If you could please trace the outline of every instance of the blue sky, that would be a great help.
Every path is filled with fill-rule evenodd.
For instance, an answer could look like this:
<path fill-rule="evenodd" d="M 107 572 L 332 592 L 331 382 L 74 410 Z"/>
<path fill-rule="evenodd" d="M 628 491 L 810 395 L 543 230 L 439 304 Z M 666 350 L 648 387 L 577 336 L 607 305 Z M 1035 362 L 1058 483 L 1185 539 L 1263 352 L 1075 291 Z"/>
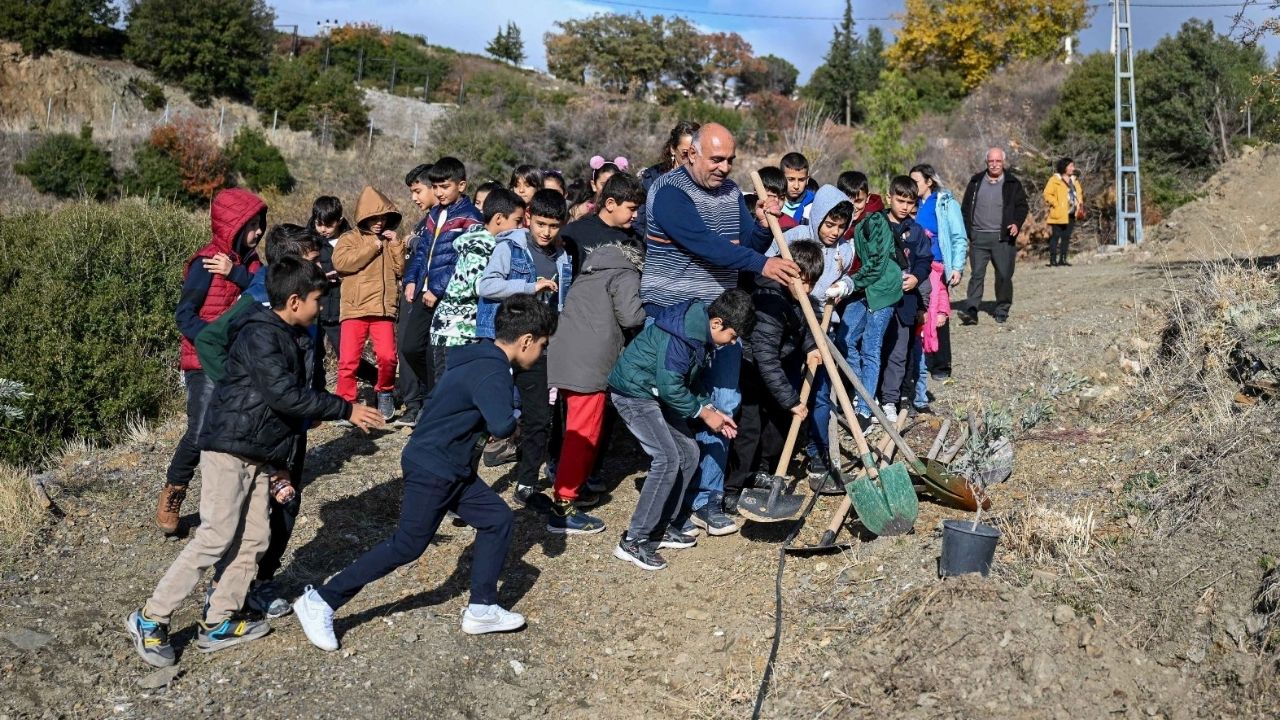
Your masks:
<path fill-rule="evenodd" d="M 788 59 L 800 69 L 802 83 L 821 62 L 832 34 L 833 21 L 822 19 L 786 20 L 705 14 L 696 11 L 747 14 L 838 18 L 843 10 L 843 0 L 812 0 L 789 3 L 761 0 L 568 0 L 525 0 L 521 2 L 478 0 L 458 4 L 416 0 L 377 0 L 368 4 L 343 0 L 267 0 L 275 9 L 280 24 L 298 24 L 304 34 L 313 34 L 318 20 L 335 19 L 339 22 L 368 22 L 428 37 L 429 42 L 479 53 L 500 27 L 513 20 L 522 30 L 530 65 L 545 70 L 542 36 L 559 20 L 583 17 L 599 12 L 615 12 L 674 15 L 681 14 L 708 31 L 734 31 L 746 37 L 758 55 L 773 54 Z M 1217 29 L 1227 31 L 1236 7 L 1195 7 L 1191 6 L 1221 4 L 1225 0 L 1131 0 L 1135 2 L 1187 7 L 1133 7 L 1134 37 L 1136 48 L 1150 47 L 1167 34 L 1174 33 L 1185 20 L 1195 17 L 1213 20 Z M 891 35 L 896 23 L 888 17 L 902 9 L 901 0 L 872 3 L 854 1 L 854 13 L 861 33 L 874 23 Z M 1089 27 L 1078 38 L 1083 52 L 1108 49 L 1110 38 L 1111 12 L 1105 5 L 1094 10 Z M 1250 14 L 1259 19 L 1266 12 L 1255 7 Z M 1273 40 L 1267 48 L 1273 56 L 1278 46 Z M 682 11 L 659 9 L 680 7 Z"/>

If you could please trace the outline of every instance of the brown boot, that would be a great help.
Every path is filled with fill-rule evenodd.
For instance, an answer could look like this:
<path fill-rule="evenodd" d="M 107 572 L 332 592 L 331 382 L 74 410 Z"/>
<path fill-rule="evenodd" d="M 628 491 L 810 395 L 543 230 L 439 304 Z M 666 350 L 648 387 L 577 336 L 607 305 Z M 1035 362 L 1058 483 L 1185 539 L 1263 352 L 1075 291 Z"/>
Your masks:
<path fill-rule="evenodd" d="M 181 485 L 165 484 L 159 497 L 156 515 L 156 522 L 159 528 L 166 534 L 173 534 L 178 531 L 181 507 L 186 495 L 187 487 Z"/>

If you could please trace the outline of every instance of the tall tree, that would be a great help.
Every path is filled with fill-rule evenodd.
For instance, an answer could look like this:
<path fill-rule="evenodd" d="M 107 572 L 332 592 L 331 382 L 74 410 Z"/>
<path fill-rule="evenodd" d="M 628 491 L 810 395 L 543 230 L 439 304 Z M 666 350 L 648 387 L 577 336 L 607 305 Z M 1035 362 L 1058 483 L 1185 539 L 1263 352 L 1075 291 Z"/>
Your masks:
<path fill-rule="evenodd" d="M 638 97 L 646 95 L 661 79 L 666 66 L 664 44 L 667 22 L 660 14 L 647 18 L 637 13 L 633 15 L 617 14 L 599 14 L 586 19 L 559 21 L 555 24 L 560 32 L 548 32 L 544 37 L 549 71 L 556 77 L 577 82 L 593 81 L 608 89 Z"/>
<path fill-rule="evenodd" d="M 520 30 L 515 23 L 509 21 L 505 29 L 499 28 L 497 35 L 490 41 L 486 48 L 486 52 L 497 59 L 505 61 L 518 66 L 525 60 L 524 46 Z"/>
<path fill-rule="evenodd" d="M 97 50 L 116 32 L 112 27 L 120 14 L 111 0 L 7 0 L 0 4 L 0 37 L 20 42 L 25 53 L 39 55 L 56 48 L 74 49 L 81 52 Z"/>
<path fill-rule="evenodd" d="M 174 2 L 170 0 L 133 0 L 127 15 L 127 31 L 126 57 L 137 64 L 153 70 L 158 76 L 179 83 L 197 102 L 206 103 L 214 95 L 248 98 L 252 79 L 266 72 L 272 47 L 274 15 L 263 0 L 218 0 L 214 2 Z"/>
<path fill-rule="evenodd" d="M 876 90 L 862 93 L 860 103 L 867 111 L 867 125 L 859 135 L 858 142 L 867 153 L 868 174 L 883 181 L 886 188 L 891 177 L 903 173 L 924 146 L 924 139 L 920 136 L 904 142 L 903 131 L 906 124 L 920 115 L 923 110 L 923 103 L 910 79 L 902 73 L 885 72 Z"/>
<path fill-rule="evenodd" d="M 833 29 L 833 36 L 823 64 L 816 69 L 803 92 L 806 97 L 819 103 L 836 114 L 837 119 L 851 125 L 864 119 L 865 113 L 859 98 L 877 87 L 883 66 L 884 42 L 882 31 L 872 26 L 865 42 L 857 35 L 851 0 L 846 1 L 841 23 Z"/>
<path fill-rule="evenodd" d="M 1075 36 L 1085 25 L 1089 12 L 1088 0 L 915 0 L 906 0 L 904 13 L 899 16 L 901 23 L 895 43 L 886 50 L 889 60 L 904 69 L 912 70 L 933 67 L 958 71 L 963 78 L 967 90 L 981 83 L 992 71 L 1015 59 L 1052 57 L 1062 51 L 1064 38 Z"/>
<path fill-rule="evenodd" d="M 787 60 L 770 54 L 761 57 L 744 67 L 737 77 L 736 87 L 739 97 L 744 98 L 760 92 L 776 94 L 789 97 L 795 92 L 799 70 Z"/>

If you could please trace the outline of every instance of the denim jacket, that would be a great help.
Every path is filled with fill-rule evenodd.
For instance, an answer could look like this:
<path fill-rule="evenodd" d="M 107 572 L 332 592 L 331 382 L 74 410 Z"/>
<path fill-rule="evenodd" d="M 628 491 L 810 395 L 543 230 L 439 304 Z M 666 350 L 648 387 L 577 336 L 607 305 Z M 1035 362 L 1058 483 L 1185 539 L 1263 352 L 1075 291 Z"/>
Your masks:
<path fill-rule="evenodd" d="M 477 285 L 479 300 L 477 316 L 477 338 L 495 338 L 494 322 L 498 307 L 504 299 L 517 294 L 534 294 L 537 280 L 536 269 L 529 245 L 532 241 L 527 229 L 502 234 Z M 563 310 L 573 275 L 572 262 L 568 253 L 562 247 L 558 248 L 554 258 L 558 271 L 558 294 L 556 308 L 558 312 Z"/>

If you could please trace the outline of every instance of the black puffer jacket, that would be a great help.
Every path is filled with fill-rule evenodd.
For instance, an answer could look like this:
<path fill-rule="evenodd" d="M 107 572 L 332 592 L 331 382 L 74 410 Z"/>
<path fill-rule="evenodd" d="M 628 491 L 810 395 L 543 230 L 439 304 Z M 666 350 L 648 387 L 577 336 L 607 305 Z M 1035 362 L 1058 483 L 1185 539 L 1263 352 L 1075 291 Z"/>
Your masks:
<path fill-rule="evenodd" d="M 744 360 L 754 364 L 770 395 L 781 408 L 789 409 L 800 403 L 798 388 L 788 379 L 787 370 L 803 364 L 805 354 L 816 347 L 801 309 L 790 293 L 775 281 L 756 275 L 751 299 L 755 308 L 756 324 L 748 342 L 744 342 Z"/>
<path fill-rule="evenodd" d="M 229 332 L 231 343 L 226 365 L 226 378 L 216 387 L 200 437 L 200 449 L 233 454 L 279 467 L 287 467 L 295 438 L 304 432 L 306 419 L 325 420 L 349 419 L 352 406 L 335 395 L 310 389 L 307 380 L 311 341 L 306 330 L 289 325 L 268 308 L 254 304 L 234 319 Z"/>

